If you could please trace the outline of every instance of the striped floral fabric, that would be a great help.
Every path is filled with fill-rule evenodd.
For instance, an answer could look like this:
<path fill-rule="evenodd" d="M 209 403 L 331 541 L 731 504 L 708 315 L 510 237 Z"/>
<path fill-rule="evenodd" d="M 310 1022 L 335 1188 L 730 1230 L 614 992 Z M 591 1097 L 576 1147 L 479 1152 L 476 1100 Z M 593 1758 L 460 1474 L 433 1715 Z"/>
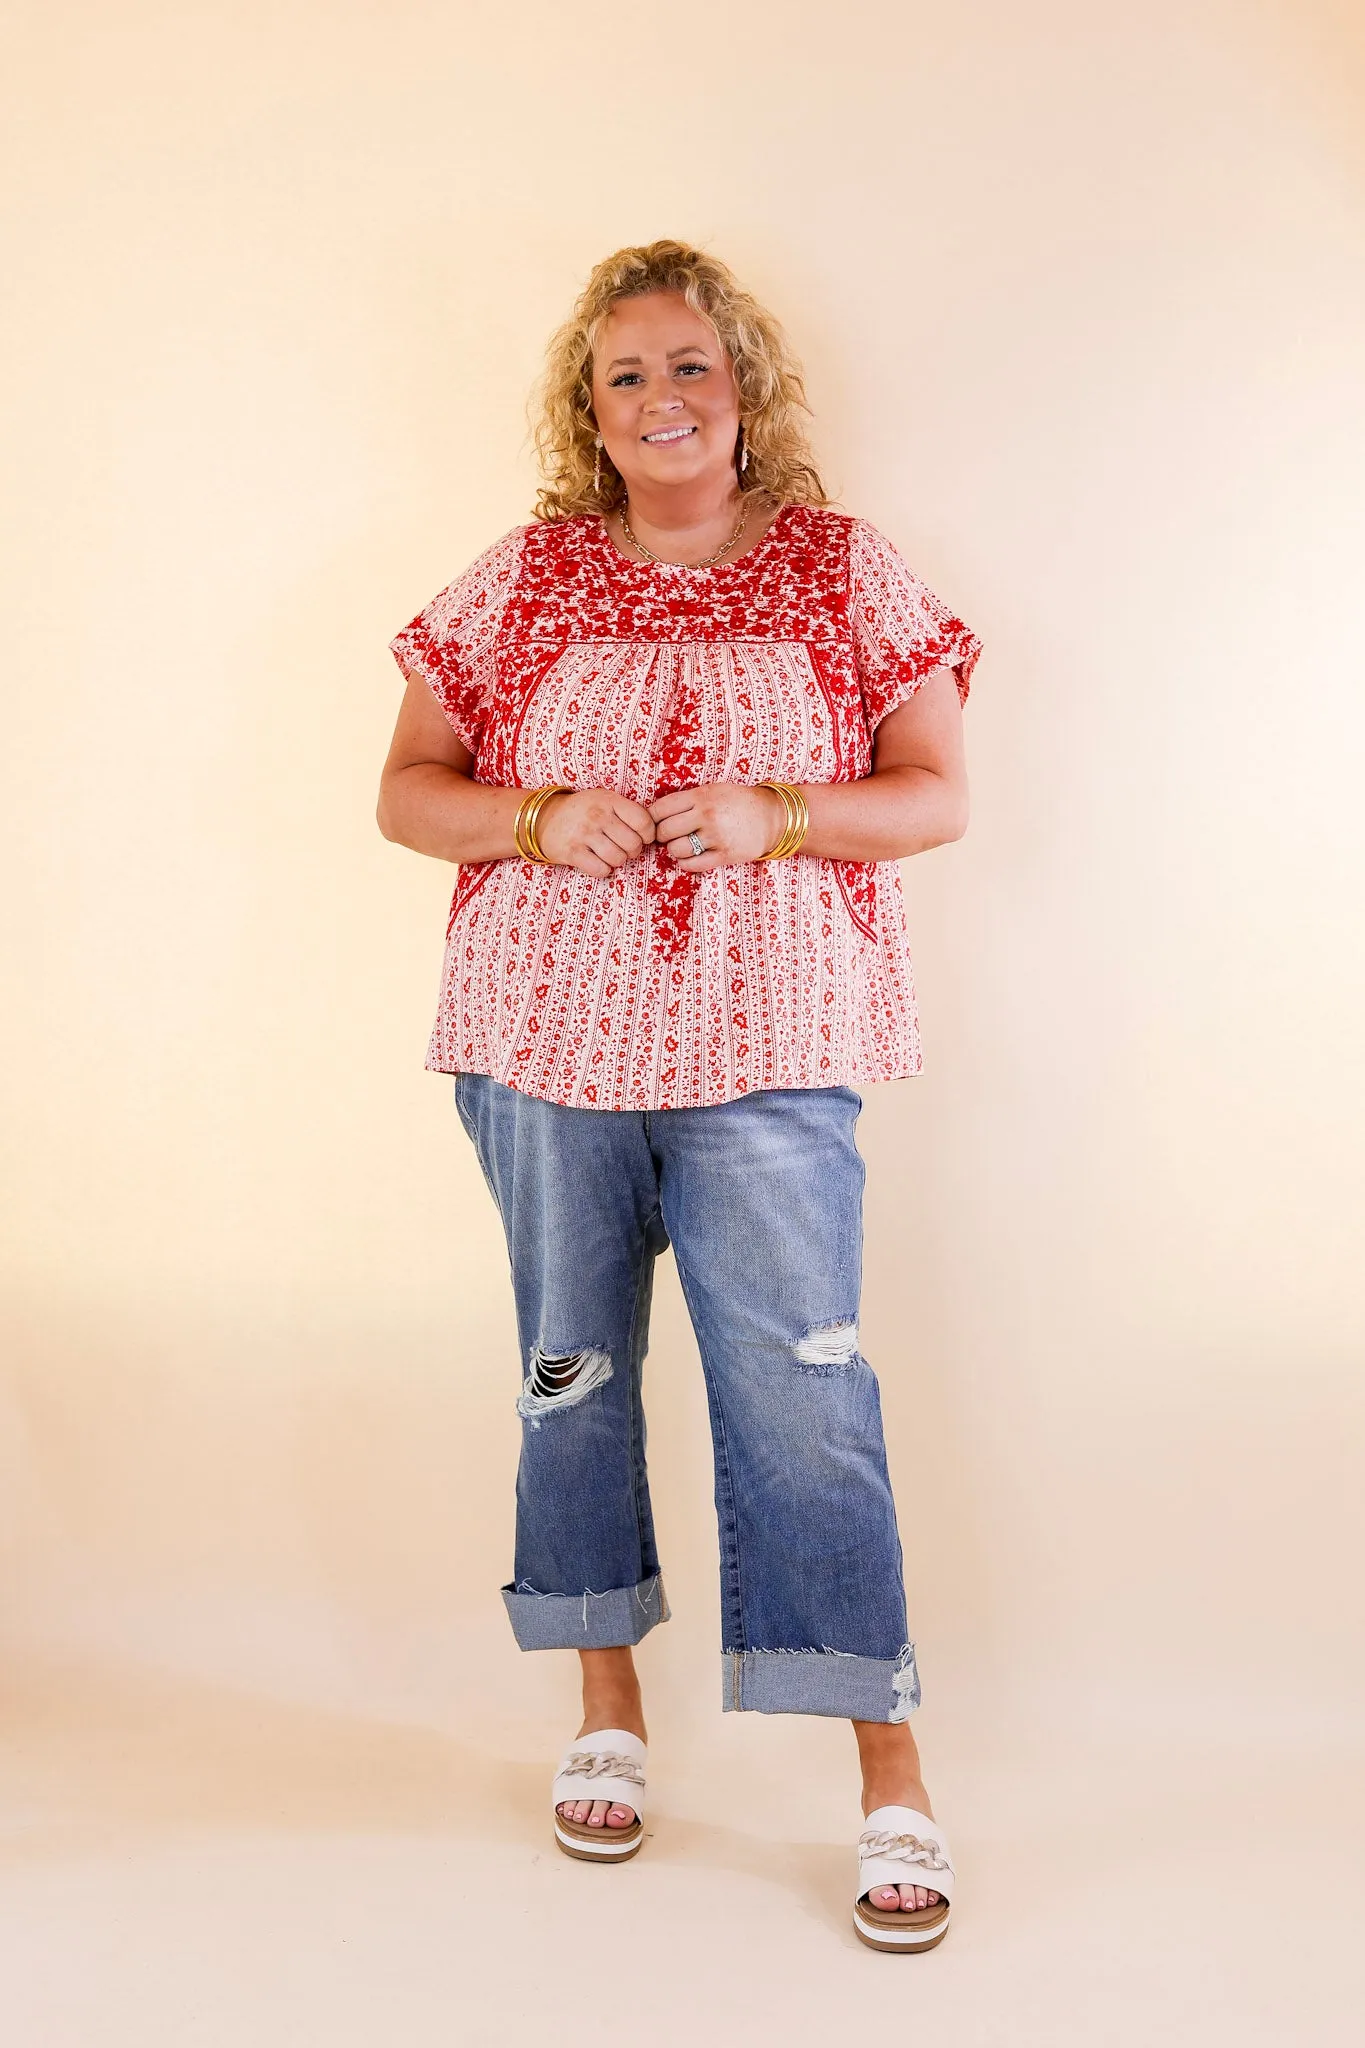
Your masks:
<path fill-rule="evenodd" d="M 698 570 L 627 561 L 594 516 L 513 529 L 425 607 L 390 644 L 402 671 L 427 681 L 485 783 L 614 788 L 643 803 L 664 791 L 713 781 L 821 783 L 868 775 L 875 727 L 941 664 L 952 669 L 964 704 L 980 645 L 870 523 L 825 510 L 786 506 L 757 545 L 736 563 Z M 919 1073 L 923 1062 L 898 863 L 794 857 L 686 875 L 652 847 L 605 879 L 511 858 L 461 866 L 451 908 L 438 1012 L 425 1064 L 435 1072 L 481 1072 L 528 1093 L 570 1106 L 636 1110 L 716 1104 L 755 1090 L 863 1084 Z"/>

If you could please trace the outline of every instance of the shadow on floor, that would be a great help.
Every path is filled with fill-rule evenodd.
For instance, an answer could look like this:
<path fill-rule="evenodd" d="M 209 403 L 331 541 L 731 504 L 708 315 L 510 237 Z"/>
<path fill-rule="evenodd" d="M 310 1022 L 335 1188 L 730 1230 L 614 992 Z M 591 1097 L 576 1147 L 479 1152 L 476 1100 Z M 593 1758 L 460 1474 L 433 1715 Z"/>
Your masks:
<path fill-rule="evenodd" d="M 53 1659 L 13 1669 L 0 1684 L 0 1864 L 12 1868 L 105 1853 L 132 1837 L 171 1839 L 202 1834 L 374 1834 L 461 1840 L 492 1838 L 530 1854 L 549 1849 L 548 1788 L 552 1760 L 531 1765 L 502 1759 L 465 1745 L 453 1734 L 236 1692 L 226 1687 L 146 1669 Z M 816 1842 L 776 1842 L 731 1826 L 679 1819 L 657 1809 L 649 1815 L 647 1854 L 655 1865 L 728 1873 L 781 1886 L 822 1919 L 846 1909 L 851 1848 Z M 589 1869 L 585 1881 L 602 1881 L 606 1875 Z"/>

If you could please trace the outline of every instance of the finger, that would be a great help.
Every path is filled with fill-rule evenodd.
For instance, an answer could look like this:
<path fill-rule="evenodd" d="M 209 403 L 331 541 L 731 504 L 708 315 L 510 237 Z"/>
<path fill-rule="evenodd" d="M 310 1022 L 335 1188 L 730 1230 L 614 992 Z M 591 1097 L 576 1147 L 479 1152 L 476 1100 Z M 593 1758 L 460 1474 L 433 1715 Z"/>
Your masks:
<path fill-rule="evenodd" d="M 695 801 L 696 791 L 689 789 L 668 792 L 656 797 L 647 808 L 655 822 L 675 818 L 677 814 L 690 808 Z"/>
<path fill-rule="evenodd" d="M 647 843 L 652 843 L 655 837 L 655 821 L 648 807 L 623 797 L 616 797 L 613 806 L 616 816 L 634 831 Z"/>
<path fill-rule="evenodd" d="M 686 849 L 689 832 L 696 830 L 705 842 L 708 835 L 703 828 L 700 816 L 695 810 L 690 809 L 659 823 L 656 834 L 657 843 L 665 846 L 681 844 Z"/>
<path fill-rule="evenodd" d="M 688 858 L 700 858 L 691 844 L 690 831 L 695 829 L 702 840 L 704 852 L 715 852 L 715 848 L 706 844 L 706 835 L 694 826 L 687 832 L 677 833 L 670 826 L 668 836 L 662 839 L 662 844 L 671 857 L 677 860 Z"/>
<path fill-rule="evenodd" d="M 602 879 L 608 878 L 614 871 L 611 865 L 590 853 L 583 853 L 572 864 L 579 871 L 593 878 Z"/>
<path fill-rule="evenodd" d="M 692 854 L 689 849 L 685 857 L 675 859 L 675 865 L 679 871 L 692 874 L 705 873 L 727 864 L 727 858 L 724 854 L 709 850 L 698 856 Z"/>
<path fill-rule="evenodd" d="M 670 856 L 679 862 L 689 859 L 695 860 L 710 856 L 720 856 L 721 849 L 717 842 L 721 835 L 713 828 L 708 828 L 699 823 L 687 825 L 687 830 L 679 831 L 670 823 L 661 837 L 663 846 Z M 703 852 L 698 854 L 692 844 L 692 836 L 694 832 L 702 842 Z"/>
<path fill-rule="evenodd" d="M 643 837 L 619 817 L 613 817 L 598 828 L 600 833 L 622 849 L 627 859 L 637 858 L 643 848 Z"/>
<path fill-rule="evenodd" d="M 629 856 L 607 833 L 604 829 L 599 829 L 588 838 L 586 844 L 588 849 L 611 870 L 625 864 Z"/>

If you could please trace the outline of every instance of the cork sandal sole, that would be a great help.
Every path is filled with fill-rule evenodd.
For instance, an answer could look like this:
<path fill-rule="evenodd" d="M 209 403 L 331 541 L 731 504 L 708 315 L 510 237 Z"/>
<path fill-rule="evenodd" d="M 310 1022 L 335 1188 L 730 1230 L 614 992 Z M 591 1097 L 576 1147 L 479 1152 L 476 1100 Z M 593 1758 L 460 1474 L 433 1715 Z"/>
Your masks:
<path fill-rule="evenodd" d="M 872 1906 L 867 1898 L 858 1899 L 854 1909 L 854 1926 L 857 1936 L 866 1946 L 886 1953 L 920 1953 L 936 1947 L 946 1936 L 950 1916 L 950 1906 L 944 1901 L 932 1907 L 910 1911 L 881 1909 Z"/>
<path fill-rule="evenodd" d="M 565 1820 L 556 1812 L 554 1816 L 554 1829 L 557 1846 L 568 1856 L 590 1862 L 623 1862 L 638 1853 L 643 1841 L 643 1823 L 638 1817 L 630 1828 L 608 1830 L 605 1826 L 594 1828 Z"/>

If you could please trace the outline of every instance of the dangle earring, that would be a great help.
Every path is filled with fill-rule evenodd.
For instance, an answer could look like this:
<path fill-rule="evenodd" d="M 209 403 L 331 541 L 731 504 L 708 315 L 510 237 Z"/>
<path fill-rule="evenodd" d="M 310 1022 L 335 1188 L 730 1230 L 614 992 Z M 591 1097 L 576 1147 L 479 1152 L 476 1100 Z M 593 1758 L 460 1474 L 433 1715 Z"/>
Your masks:
<path fill-rule="evenodd" d="M 595 438 L 594 487 L 595 494 L 600 495 L 601 489 L 601 453 L 603 446 L 602 436 L 598 434 Z"/>
<path fill-rule="evenodd" d="M 741 477 L 748 467 L 750 458 L 749 447 L 741 426 L 740 432 L 743 445 L 741 458 L 739 466 Z"/>

